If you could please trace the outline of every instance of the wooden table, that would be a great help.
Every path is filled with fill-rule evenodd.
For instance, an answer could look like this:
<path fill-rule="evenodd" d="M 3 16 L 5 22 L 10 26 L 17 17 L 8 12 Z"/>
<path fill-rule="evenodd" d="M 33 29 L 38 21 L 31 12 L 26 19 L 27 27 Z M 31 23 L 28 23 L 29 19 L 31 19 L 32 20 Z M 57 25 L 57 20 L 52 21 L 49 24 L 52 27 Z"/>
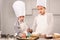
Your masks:
<path fill-rule="evenodd" d="M 36 40 L 60 40 L 60 38 L 54 39 L 48 39 L 40 38 Z M 18 40 L 14 38 L 8 38 L 10 39 L 4 38 L 0 38 L 0 40 Z M 28 38 L 27 40 L 29 40 Z"/>

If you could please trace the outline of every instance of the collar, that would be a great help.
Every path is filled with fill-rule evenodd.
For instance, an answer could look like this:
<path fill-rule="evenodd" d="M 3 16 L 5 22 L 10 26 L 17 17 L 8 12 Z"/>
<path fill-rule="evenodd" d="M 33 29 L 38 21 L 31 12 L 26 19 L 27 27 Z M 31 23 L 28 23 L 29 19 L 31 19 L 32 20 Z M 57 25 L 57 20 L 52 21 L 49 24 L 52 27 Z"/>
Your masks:
<path fill-rule="evenodd" d="M 46 12 L 44 15 L 38 14 L 40 16 L 44 16 L 48 14 Z"/>

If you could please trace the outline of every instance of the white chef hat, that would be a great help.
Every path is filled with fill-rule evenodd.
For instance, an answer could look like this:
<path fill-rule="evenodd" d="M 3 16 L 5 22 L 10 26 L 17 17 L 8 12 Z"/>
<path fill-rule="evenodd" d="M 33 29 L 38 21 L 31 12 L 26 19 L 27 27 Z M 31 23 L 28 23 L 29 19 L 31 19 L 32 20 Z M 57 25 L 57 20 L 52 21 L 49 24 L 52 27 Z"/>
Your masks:
<path fill-rule="evenodd" d="M 25 16 L 25 3 L 22 1 L 15 1 L 13 4 L 13 9 L 17 17 L 21 16 Z"/>
<path fill-rule="evenodd" d="M 37 5 L 35 6 L 41 6 L 46 7 L 46 0 L 37 0 Z"/>

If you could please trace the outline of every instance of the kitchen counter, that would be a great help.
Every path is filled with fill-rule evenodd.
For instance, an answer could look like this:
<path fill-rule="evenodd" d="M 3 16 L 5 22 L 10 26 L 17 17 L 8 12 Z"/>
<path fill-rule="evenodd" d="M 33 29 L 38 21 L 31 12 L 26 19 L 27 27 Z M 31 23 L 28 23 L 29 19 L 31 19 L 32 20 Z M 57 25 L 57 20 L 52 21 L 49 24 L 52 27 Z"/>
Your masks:
<path fill-rule="evenodd" d="M 18 39 L 12 38 L 0 38 L 0 40 L 16 40 Z M 48 39 L 40 38 L 36 40 L 60 40 L 60 38 L 56 39 Z"/>

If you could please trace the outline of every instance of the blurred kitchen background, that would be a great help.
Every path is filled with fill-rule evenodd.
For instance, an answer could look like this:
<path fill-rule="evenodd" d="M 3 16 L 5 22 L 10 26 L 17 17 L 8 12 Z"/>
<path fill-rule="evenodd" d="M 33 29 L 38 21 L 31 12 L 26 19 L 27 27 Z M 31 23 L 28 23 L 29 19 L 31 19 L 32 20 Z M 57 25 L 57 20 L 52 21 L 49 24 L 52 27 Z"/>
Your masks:
<path fill-rule="evenodd" d="M 12 4 L 17 0 L 0 0 L 0 31 L 2 31 L 2 34 L 9 34 L 13 35 L 15 31 L 14 30 L 14 24 L 16 20 L 16 17 L 12 8 Z M 53 13 L 54 19 L 54 24 L 53 28 L 52 33 L 57 33 L 55 32 L 60 33 L 60 0 L 47 0 L 47 12 L 52 13 Z M 22 0 L 20 1 L 24 1 L 26 5 L 26 18 L 25 16 L 26 20 L 25 20 L 29 27 L 31 27 L 35 16 L 36 16 L 37 11 L 36 8 L 36 1 L 38 0 Z"/>

